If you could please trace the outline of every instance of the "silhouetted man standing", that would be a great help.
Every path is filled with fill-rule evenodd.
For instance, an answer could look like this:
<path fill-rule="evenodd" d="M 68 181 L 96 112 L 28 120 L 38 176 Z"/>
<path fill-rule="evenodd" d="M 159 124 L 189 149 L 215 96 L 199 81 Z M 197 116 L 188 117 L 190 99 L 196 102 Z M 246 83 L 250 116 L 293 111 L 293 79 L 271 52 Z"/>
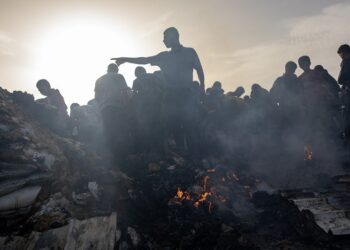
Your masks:
<path fill-rule="evenodd" d="M 293 116 L 300 112 L 300 107 L 299 107 L 301 100 L 300 98 L 302 93 L 303 87 L 297 76 L 295 74 L 297 67 L 296 63 L 290 61 L 285 64 L 285 73 L 281 76 L 277 78 L 272 87 L 270 91 L 271 95 L 274 100 L 274 102 L 279 104 L 279 108 L 284 112 L 290 113 L 292 109 L 297 113 L 292 112 Z"/>
<path fill-rule="evenodd" d="M 300 130 L 298 126 L 302 125 L 302 113 L 303 115 L 302 102 L 303 86 L 301 82 L 296 75 L 295 72 L 297 68 L 297 64 L 292 61 L 288 61 L 285 66 L 285 72 L 282 76 L 278 77 L 271 88 L 270 93 L 278 112 L 275 112 L 274 118 L 277 122 L 279 129 L 277 135 L 281 135 L 278 137 L 285 142 L 283 143 L 289 143 L 288 140 L 291 136 L 301 136 L 298 134 L 299 130 Z"/>
<path fill-rule="evenodd" d="M 345 135 L 348 140 L 350 136 L 350 47 L 348 44 L 344 44 L 339 47 L 338 51 L 337 51 L 342 60 L 341 64 L 341 68 L 338 80 L 338 82 L 342 87 L 342 103 L 345 107 L 344 112 L 344 119 Z"/>
<path fill-rule="evenodd" d="M 298 60 L 299 67 L 304 71 L 299 77 L 304 89 L 304 103 L 306 106 L 306 110 L 313 114 L 316 111 L 320 111 L 320 101 L 322 104 L 324 100 L 323 97 L 327 95 L 327 89 L 322 84 L 322 82 L 319 76 L 315 70 L 311 69 L 311 61 L 309 56 L 301 56 Z"/>
<path fill-rule="evenodd" d="M 328 72 L 322 65 L 318 65 L 316 66 L 315 66 L 314 70 L 318 76 L 318 77 L 325 88 L 326 88 L 327 94 L 325 97 L 325 102 L 328 110 L 332 112 L 333 113 L 332 117 L 337 116 L 340 106 L 339 97 L 340 87 L 338 83 Z"/>
<path fill-rule="evenodd" d="M 129 137 L 128 121 L 127 123 L 125 108 L 127 96 L 127 85 L 124 77 L 120 74 L 118 74 L 118 66 L 115 64 L 109 64 L 106 74 L 97 79 L 95 87 L 95 99 L 99 106 L 101 112 L 103 123 L 105 136 L 111 150 L 114 154 L 117 160 L 121 160 L 125 155 L 128 149 L 128 143 L 130 142 Z"/>
<path fill-rule="evenodd" d="M 343 44 L 345 45 L 341 45 L 338 50 L 338 53 L 342 60 L 341 66 L 341 70 L 339 75 L 338 82 L 343 88 L 348 87 L 350 87 L 350 46 L 347 44 Z"/>
<path fill-rule="evenodd" d="M 196 52 L 193 48 L 188 48 L 181 45 L 179 39 L 179 34 L 176 28 L 170 27 L 164 31 L 164 39 L 163 41 L 166 47 L 172 49 L 169 51 L 165 51 L 158 54 L 154 56 L 148 57 L 129 58 L 127 57 L 113 58 L 110 60 L 115 60 L 118 65 L 125 63 L 144 64 L 150 64 L 155 66 L 159 66 L 166 80 L 166 84 L 173 87 L 187 87 L 186 85 L 192 84 L 193 80 L 193 70 L 197 71 L 199 81 L 202 88 L 204 91 L 204 75 L 202 67 L 198 56 Z"/>
<path fill-rule="evenodd" d="M 164 112 L 168 127 L 173 135 L 178 147 L 183 148 L 185 145 L 185 134 L 188 133 L 188 127 L 191 117 L 184 115 L 186 112 L 186 107 L 191 97 L 191 92 L 190 90 L 193 83 L 193 70 L 196 70 L 202 91 L 204 91 L 205 86 L 204 81 L 204 73 L 198 56 L 196 52 L 193 48 L 188 48 L 181 45 L 179 39 L 179 34 L 176 28 L 172 27 L 164 30 L 164 45 L 171 50 L 162 52 L 157 55 L 149 57 L 129 58 L 125 57 L 113 58 L 118 65 L 128 62 L 128 63 L 143 64 L 149 64 L 160 67 L 162 73 L 165 80 L 164 106 Z"/>
<path fill-rule="evenodd" d="M 136 146 L 143 151 L 149 152 L 158 150 L 161 143 L 162 138 L 160 118 L 161 97 L 162 91 L 161 80 L 154 74 L 150 74 L 146 72 L 145 68 L 138 66 L 135 70 L 135 74 L 136 78 L 133 83 L 133 87 L 134 95 L 133 102 L 135 110 L 136 132 L 136 137 L 137 141 Z"/>
<path fill-rule="evenodd" d="M 224 96 L 224 89 L 223 91 L 221 82 L 217 81 L 215 81 L 212 86 L 212 87 L 207 89 L 206 92 L 207 105 L 210 111 L 211 110 L 215 110 L 217 111 L 221 109 L 223 104 Z"/>

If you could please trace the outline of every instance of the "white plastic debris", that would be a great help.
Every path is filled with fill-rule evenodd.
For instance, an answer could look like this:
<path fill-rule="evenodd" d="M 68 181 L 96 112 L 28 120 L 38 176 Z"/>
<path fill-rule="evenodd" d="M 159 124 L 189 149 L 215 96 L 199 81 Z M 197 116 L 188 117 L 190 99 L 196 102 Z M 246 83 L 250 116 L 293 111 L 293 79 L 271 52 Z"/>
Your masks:
<path fill-rule="evenodd" d="M 99 191 L 97 182 L 88 182 L 88 188 L 91 193 L 95 199 L 98 199 L 99 193 L 98 195 Z"/>
<path fill-rule="evenodd" d="M 0 198 L 0 211 L 4 211 L 9 210 L 16 209 L 28 206 L 32 204 L 36 199 L 42 187 L 38 186 L 32 186 L 30 187 L 26 187 L 16 191 L 8 194 Z"/>
<path fill-rule="evenodd" d="M 135 229 L 131 227 L 129 227 L 128 226 L 127 231 L 131 239 L 132 243 L 134 247 L 137 247 L 140 241 L 141 241 L 139 236 Z"/>

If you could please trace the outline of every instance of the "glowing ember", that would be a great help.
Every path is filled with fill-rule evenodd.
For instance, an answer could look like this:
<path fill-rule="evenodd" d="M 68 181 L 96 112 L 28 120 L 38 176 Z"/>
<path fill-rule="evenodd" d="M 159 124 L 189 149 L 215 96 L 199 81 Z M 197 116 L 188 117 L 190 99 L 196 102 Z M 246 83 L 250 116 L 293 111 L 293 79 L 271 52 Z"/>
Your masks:
<path fill-rule="evenodd" d="M 199 200 L 194 202 L 194 206 L 197 208 L 199 208 L 199 205 L 208 199 L 206 198 L 212 194 L 210 192 L 206 192 L 202 194 L 201 193 Z M 208 204 L 209 205 L 208 210 L 209 208 L 209 213 L 211 213 L 211 209 L 212 205 L 210 201 Z"/>
<path fill-rule="evenodd" d="M 191 193 L 183 190 L 179 187 L 174 198 L 177 204 L 182 204 L 186 200 L 186 205 L 192 205 L 197 209 L 201 207 L 207 209 L 208 213 L 212 213 L 214 205 L 219 202 L 224 203 L 230 201 L 226 197 L 219 193 L 217 193 L 221 191 L 215 185 L 215 180 L 225 182 L 229 185 L 236 182 L 242 186 L 241 186 L 245 192 L 247 197 L 252 198 L 253 194 L 253 188 L 248 185 L 243 186 L 241 182 L 242 182 L 236 173 L 230 170 L 222 174 L 224 176 L 209 175 L 202 177 L 202 189 L 196 189 Z M 216 169 L 208 169 L 206 173 L 211 173 L 216 172 Z M 258 178 L 254 178 L 252 183 L 257 183 L 261 182 Z M 210 186 L 214 184 L 213 188 Z"/>
<path fill-rule="evenodd" d="M 197 200 L 194 204 L 194 205 L 197 209 L 199 206 L 199 202 Z"/>
<path fill-rule="evenodd" d="M 210 192 L 206 192 L 203 194 L 201 194 L 200 199 L 199 198 L 198 202 L 204 202 L 207 198 L 207 197 L 211 195 L 211 193 Z"/>
<path fill-rule="evenodd" d="M 183 190 L 182 192 L 180 188 L 178 188 L 177 192 L 177 196 L 176 194 L 175 198 L 179 198 L 181 201 L 184 193 L 183 192 Z"/>
<path fill-rule="evenodd" d="M 204 192 L 204 193 L 199 195 L 199 199 L 195 201 L 194 200 L 188 192 L 186 190 L 185 192 L 178 188 L 176 194 L 174 198 L 180 201 L 181 202 L 184 200 L 193 201 L 194 203 L 193 202 L 194 207 L 199 208 L 200 204 L 206 201 L 209 196 L 211 196 L 211 192 Z M 211 213 L 212 204 L 213 203 L 209 202 L 209 213 Z"/>

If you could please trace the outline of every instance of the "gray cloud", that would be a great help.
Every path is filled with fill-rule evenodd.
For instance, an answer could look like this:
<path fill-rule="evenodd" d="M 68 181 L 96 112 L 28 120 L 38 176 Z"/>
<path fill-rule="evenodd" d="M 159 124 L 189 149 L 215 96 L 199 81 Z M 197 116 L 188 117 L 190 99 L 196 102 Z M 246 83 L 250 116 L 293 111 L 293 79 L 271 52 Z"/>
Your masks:
<path fill-rule="evenodd" d="M 150 22 L 145 25 L 146 29 L 146 30 L 141 36 L 141 38 L 144 38 L 149 37 L 156 33 L 163 32 L 164 26 L 166 22 L 170 19 L 173 14 L 173 11 L 169 11 L 161 15 L 156 19 L 151 22 Z M 148 30 L 147 28 L 148 26 Z"/>
<path fill-rule="evenodd" d="M 287 35 L 282 37 L 278 40 L 273 41 L 252 47 L 238 50 L 228 55 L 212 55 L 213 58 L 221 58 L 224 64 L 226 74 L 220 76 L 221 78 L 234 79 L 246 85 L 256 82 L 262 83 L 265 87 L 269 88 L 277 76 L 282 73 L 285 62 L 292 60 L 296 61 L 298 57 L 305 54 L 310 55 L 314 65 L 318 64 L 322 64 L 334 75 L 338 75 L 340 59 L 337 57 L 336 51 L 339 45 L 348 42 L 348 25 L 350 22 L 350 17 L 348 14 L 350 11 L 350 3 L 343 3 L 334 5 L 323 9 L 321 13 L 312 16 L 289 20 L 285 26 L 287 30 Z"/>
<path fill-rule="evenodd" d="M 10 56 L 14 55 L 14 51 L 12 47 L 13 40 L 9 35 L 2 31 L 0 31 L 0 54 L 8 56 Z"/>

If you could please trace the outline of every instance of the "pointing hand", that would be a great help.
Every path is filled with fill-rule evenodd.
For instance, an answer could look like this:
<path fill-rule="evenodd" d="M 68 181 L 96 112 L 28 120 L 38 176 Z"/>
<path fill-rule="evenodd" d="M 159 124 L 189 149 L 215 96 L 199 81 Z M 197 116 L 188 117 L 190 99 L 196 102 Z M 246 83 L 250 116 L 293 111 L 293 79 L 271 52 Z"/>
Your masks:
<path fill-rule="evenodd" d="M 120 57 L 118 58 L 111 58 L 111 60 L 115 60 L 115 61 L 118 66 L 126 62 L 125 58 L 124 57 Z"/>

